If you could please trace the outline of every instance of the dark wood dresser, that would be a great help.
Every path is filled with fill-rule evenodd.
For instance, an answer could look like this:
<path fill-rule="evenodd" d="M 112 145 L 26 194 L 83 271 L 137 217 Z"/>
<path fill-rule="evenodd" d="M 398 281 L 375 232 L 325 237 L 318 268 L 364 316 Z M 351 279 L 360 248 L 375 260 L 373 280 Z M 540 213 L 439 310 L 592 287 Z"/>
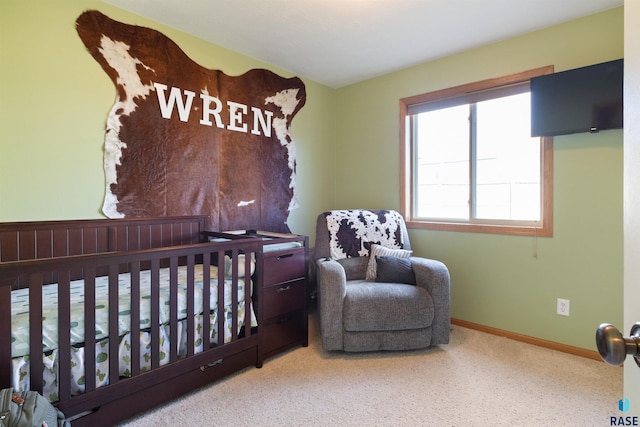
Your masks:
<path fill-rule="evenodd" d="M 264 357 L 267 358 L 296 345 L 308 346 L 308 321 L 306 305 L 306 294 L 308 263 L 308 238 L 304 236 L 299 236 L 300 240 L 287 243 L 264 244 L 263 257 L 263 302 L 261 306 L 263 311 L 261 318 L 264 330 L 262 336 Z"/>
<path fill-rule="evenodd" d="M 220 233 L 207 233 L 218 238 L 244 238 L 248 236 L 263 240 L 263 254 L 256 267 L 256 273 L 263 275 L 256 282 L 262 291 L 253 294 L 258 296 L 255 304 L 262 343 L 263 358 L 269 358 L 295 346 L 308 346 L 308 336 L 307 292 L 309 264 L 309 244 L 307 236 L 259 231 L 235 231 Z"/>

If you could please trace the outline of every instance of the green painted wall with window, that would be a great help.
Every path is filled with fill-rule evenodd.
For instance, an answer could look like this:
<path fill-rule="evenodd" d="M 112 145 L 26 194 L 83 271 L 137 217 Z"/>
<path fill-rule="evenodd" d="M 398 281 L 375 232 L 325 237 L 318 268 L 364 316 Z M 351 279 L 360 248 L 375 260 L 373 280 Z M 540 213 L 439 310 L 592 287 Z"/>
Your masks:
<path fill-rule="evenodd" d="M 415 254 L 441 259 L 450 267 L 452 283 L 452 316 L 459 319 L 579 347 L 595 350 L 594 333 L 600 322 L 622 323 L 623 272 L 622 187 L 622 130 L 557 137 L 554 141 L 554 234 L 552 238 L 507 236 L 475 233 L 409 230 Z M 560 71 L 623 57 L 623 7 L 437 60 L 338 90 L 336 189 L 336 207 L 399 208 L 399 134 L 398 99 L 548 65 Z M 570 299 L 570 317 L 556 315 L 556 298 Z"/>

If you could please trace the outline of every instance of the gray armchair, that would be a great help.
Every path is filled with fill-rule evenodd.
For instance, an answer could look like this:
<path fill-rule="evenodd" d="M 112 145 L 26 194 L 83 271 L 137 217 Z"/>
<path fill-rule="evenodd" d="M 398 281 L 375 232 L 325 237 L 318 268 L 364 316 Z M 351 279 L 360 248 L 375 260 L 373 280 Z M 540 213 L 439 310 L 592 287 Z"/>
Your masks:
<path fill-rule="evenodd" d="M 447 267 L 439 261 L 410 256 L 410 244 L 405 223 L 399 212 L 384 210 L 336 210 L 322 213 L 318 216 L 316 225 L 315 260 L 317 269 L 318 307 L 323 348 L 328 351 L 335 350 L 350 352 L 417 349 L 449 342 L 450 324 L 450 279 Z"/>

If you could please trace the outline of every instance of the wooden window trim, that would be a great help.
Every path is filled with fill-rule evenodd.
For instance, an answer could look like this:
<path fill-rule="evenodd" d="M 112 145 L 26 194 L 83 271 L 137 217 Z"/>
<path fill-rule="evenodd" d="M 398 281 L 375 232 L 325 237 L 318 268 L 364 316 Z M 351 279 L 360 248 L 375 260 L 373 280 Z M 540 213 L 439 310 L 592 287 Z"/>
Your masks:
<path fill-rule="evenodd" d="M 546 66 L 501 77 L 476 82 L 400 99 L 399 105 L 400 175 L 400 211 L 404 217 L 408 228 L 450 231 L 457 231 L 544 237 L 553 237 L 553 137 L 541 137 L 541 144 L 543 167 L 541 172 L 543 181 L 541 198 L 542 206 L 542 222 L 538 225 L 527 226 L 503 224 L 494 224 L 487 221 L 482 223 L 472 222 L 437 221 L 418 219 L 413 218 L 412 201 L 412 165 L 413 149 L 410 139 L 410 122 L 408 114 L 409 106 L 422 103 L 437 102 L 450 98 L 455 98 L 474 92 L 526 82 L 535 77 L 547 74 L 553 73 L 553 66 Z"/>

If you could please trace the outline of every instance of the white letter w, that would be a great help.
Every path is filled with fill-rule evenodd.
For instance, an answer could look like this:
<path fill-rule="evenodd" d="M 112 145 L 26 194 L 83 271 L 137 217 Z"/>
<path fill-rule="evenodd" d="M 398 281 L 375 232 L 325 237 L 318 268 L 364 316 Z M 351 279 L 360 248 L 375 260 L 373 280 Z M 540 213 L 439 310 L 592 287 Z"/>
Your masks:
<path fill-rule="evenodd" d="M 166 119 L 170 119 L 175 105 L 177 104 L 178 111 L 181 122 L 187 122 L 189 117 L 191 106 L 195 93 L 191 91 L 185 90 L 183 92 L 186 97 L 186 101 L 184 102 L 179 88 L 172 87 L 170 92 L 168 102 L 165 96 L 165 93 L 167 86 L 163 84 L 154 82 L 154 86 L 156 90 L 159 105 L 162 117 Z"/>

